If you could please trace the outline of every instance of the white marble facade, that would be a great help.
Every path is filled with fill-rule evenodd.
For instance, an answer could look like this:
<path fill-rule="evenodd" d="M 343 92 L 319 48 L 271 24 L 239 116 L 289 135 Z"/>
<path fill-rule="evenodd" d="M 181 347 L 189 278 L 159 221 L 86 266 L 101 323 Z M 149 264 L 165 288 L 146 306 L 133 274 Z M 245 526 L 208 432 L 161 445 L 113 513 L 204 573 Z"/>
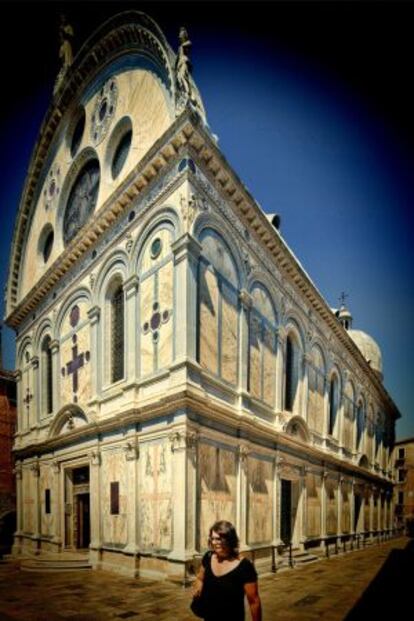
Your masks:
<path fill-rule="evenodd" d="M 37 192 L 22 199 L 12 263 L 19 276 L 10 275 L 8 291 L 8 323 L 17 329 L 18 427 L 15 440 L 18 512 L 14 554 L 88 548 L 92 565 L 133 575 L 184 576 L 188 564 L 206 547 L 208 528 L 217 518 L 235 522 L 244 551 L 260 550 L 259 569 L 269 569 L 273 550 L 289 539 L 295 546 L 322 545 L 328 540 L 392 531 L 390 454 L 397 411 L 379 379 L 301 269 L 289 249 L 225 161 L 205 124 L 202 106 L 182 105 L 182 96 L 175 89 L 172 52 L 151 25 L 155 46 L 149 48 L 161 64 L 131 67 L 144 44 L 139 37 L 124 48 L 120 59 L 112 47 L 95 77 L 81 77 L 72 106 L 65 106 L 48 148 L 48 156 L 34 154 L 39 166 L 28 174 Z M 81 167 L 91 160 L 99 162 L 100 186 L 94 212 L 65 245 L 65 211 Z M 114 178 L 113 169 L 118 140 L 132 128 L 131 144 L 121 174 Z M 87 119 L 79 151 L 72 155 L 73 133 L 81 109 Z M 44 226 L 54 230 L 53 249 L 46 259 Z M 33 225 L 27 230 L 20 215 L 29 212 Z M 134 29 L 149 27 L 137 13 Z M 114 106 L 109 119 L 102 102 Z M 19 243 L 26 248 L 19 260 Z M 98 125 L 94 114 L 104 118 Z"/>

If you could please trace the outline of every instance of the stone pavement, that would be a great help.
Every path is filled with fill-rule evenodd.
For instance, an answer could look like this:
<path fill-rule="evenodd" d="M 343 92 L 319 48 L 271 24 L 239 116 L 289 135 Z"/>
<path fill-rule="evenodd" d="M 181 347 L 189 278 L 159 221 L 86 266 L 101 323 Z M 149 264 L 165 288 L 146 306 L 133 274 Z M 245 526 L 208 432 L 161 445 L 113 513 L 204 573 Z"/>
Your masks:
<path fill-rule="evenodd" d="M 386 619 L 390 621 L 414 598 L 414 541 L 403 537 L 359 550 L 339 555 L 310 564 L 261 577 L 259 582 L 264 612 L 263 621 L 313 621 L 320 618 L 330 621 L 358 621 L 362 619 Z M 127 619 L 133 621 L 192 621 L 196 619 L 188 609 L 191 596 L 190 591 L 172 583 L 126 578 L 104 572 L 84 571 L 57 573 L 37 573 L 20 571 L 16 563 L 2 561 L 0 565 L 0 621 L 99 621 Z M 411 619 L 412 609 L 400 618 Z"/>

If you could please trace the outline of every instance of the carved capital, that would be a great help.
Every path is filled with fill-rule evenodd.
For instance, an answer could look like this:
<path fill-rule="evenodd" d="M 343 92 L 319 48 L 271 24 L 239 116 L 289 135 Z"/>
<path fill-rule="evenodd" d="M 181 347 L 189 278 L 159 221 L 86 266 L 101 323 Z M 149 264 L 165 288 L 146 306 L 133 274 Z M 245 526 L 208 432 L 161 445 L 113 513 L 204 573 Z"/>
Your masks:
<path fill-rule="evenodd" d="M 20 370 L 16 370 L 14 374 L 17 383 L 21 381 L 22 379 L 22 372 Z"/>
<path fill-rule="evenodd" d="M 53 460 L 51 464 L 53 473 L 57 475 L 60 471 L 60 464 L 59 462 L 55 460 L 54 462 Z"/>
<path fill-rule="evenodd" d="M 137 445 L 133 442 L 129 441 L 123 447 L 123 449 L 125 456 L 126 461 L 133 461 L 139 458 L 139 449 Z"/>
<path fill-rule="evenodd" d="M 52 354 L 54 354 L 58 353 L 60 346 L 59 340 L 55 339 L 50 343 L 50 349 Z"/>
<path fill-rule="evenodd" d="M 174 255 L 174 260 L 175 264 L 179 263 L 183 259 L 190 257 L 197 260 L 201 253 L 202 247 L 200 243 L 190 234 L 186 232 L 171 245 L 171 248 Z"/>
<path fill-rule="evenodd" d="M 323 480 L 326 480 L 327 479 L 329 475 L 329 471 L 325 470 L 324 470 L 321 475 Z"/>
<path fill-rule="evenodd" d="M 245 444 L 241 444 L 237 446 L 237 451 L 238 457 L 240 462 L 244 464 L 246 462 L 247 458 L 251 452 L 251 450 L 249 446 Z"/>
<path fill-rule="evenodd" d="M 30 362 L 33 369 L 38 369 L 39 365 L 39 357 L 37 356 L 33 356 Z"/>
<path fill-rule="evenodd" d="M 16 464 L 14 469 L 13 472 L 16 478 L 16 480 L 21 480 L 22 478 L 22 466 L 19 462 L 19 464 Z"/>
<path fill-rule="evenodd" d="M 132 276 L 127 279 L 124 283 L 123 287 L 127 297 L 129 297 L 134 294 L 139 290 L 139 282 L 140 284 L 139 277 L 135 274 L 132 275 Z"/>
<path fill-rule="evenodd" d="M 245 309 L 248 310 L 252 307 L 253 303 L 253 299 L 252 297 L 247 290 L 243 289 L 239 291 L 239 298 L 240 302 Z"/>
<path fill-rule="evenodd" d="M 99 451 L 98 450 L 94 450 L 89 453 L 90 464 L 93 466 L 100 466 L 101 464 L 101 455 Z"/>
<path fill-rule="evenodd" d="M 38 462 L 36 461 L 30 465 L 30 469 L 35 477 L 39 477 L 40 475 L 40 467 Z"/>
<path fill-rule="evenodd" d="M 183 430 L 181 431 L 177 431 L 170 434 L 169 439 L 171 443 L 171 448 L 172 452 L 181 451 L 187 449 L 195 450 L 197 446 L 198 440 L 198 433 L 190 431 Z"/>
<path fill-rule="evenodd" d="M 286 463 L 286 459 L 284 457 L 278 456 L 275 461 L 277 467 L 281 467 Z"/>
<path fill-rule="evenodd" d="M 90 320 L 91 325 L 95 324 L 99 321 L 101 310 L 99 306 L 95 305 L 87 311 L 87 314 Z"/>

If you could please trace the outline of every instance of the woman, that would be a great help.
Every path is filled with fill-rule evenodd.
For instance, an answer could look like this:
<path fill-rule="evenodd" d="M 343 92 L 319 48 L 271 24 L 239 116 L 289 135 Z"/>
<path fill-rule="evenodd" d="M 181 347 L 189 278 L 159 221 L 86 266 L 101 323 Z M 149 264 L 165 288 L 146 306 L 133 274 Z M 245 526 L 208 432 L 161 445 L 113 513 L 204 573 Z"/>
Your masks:
<path fill-rule="evenodd" d="M 246 558 L 240 556 L 238 550 L 239 541 L 235 528 L 229 521 L 217 521 L 209 530 L 209 545 L 210 549 L 204 556 L 197 577 L 193 592 L 196 597 L 202 594 L 206 609 L 205 621 L 244 621 L 244 597 L 247 596 L 252 621 L 262 621 L 261 603 L 258 592 L 257 573 L 252 563 Z"/>

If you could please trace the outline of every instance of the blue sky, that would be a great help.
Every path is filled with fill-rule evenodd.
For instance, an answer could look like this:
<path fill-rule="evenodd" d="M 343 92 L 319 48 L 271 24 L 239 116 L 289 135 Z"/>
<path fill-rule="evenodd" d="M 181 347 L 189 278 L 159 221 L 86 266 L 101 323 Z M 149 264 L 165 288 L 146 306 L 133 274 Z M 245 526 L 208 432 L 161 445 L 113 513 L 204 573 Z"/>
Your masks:
<path fill-rule="evenodd" d="M 175 48 L 179 25 L 186 24 L 193 44 L 194 75 L 206 106 L 209 124 L 226 158 L 267 213 L 281 213 L 281 232 L 329 304 L 336 307 L 341 290 L 350 294 L 347 301 L 354 318 L 354 327 L 369 332 L 382 347 L 385 385 L 404 416 L 396 428 L 399 437 L 414 436 L 414 407 L 411 358 L 414 346 L 410 320 L 413 315 L 414 300 L 412 291 L 414 259 L 412 247 L 414 134 L 410 114 L 414 103 L 407 78 L 413 51 L 404 4 L 368 3 L 362 11 L 355 3 L 342 7 L 294 3 L 294 9 L 279 3 L 241 3 L 234 14 L 235 3 L 190 3 L 179 5 L 154 3 L 138 6 L 156 18 Z M 18 86 L 15 99 L 7 104 L 2 117 L 0 206 L 2 217 L 0 253 L 1 276 L 4 282 L 14 219 L 31 151 L 43 115 L 46 110 L 57 65 L 54 14 L 44 5 L 38 5 L 39 14 L 45 12 L 45 35 L 37 49 L 36 62 L 28 57 L 27 88 Z M 92 3 L 79 19 L 79 5 L 71 4 L 68 10 L 77 31 L 88 34 L 100 20 Z M 4 334 L 6 367 L 13 366 L 13 350 L 9 333 Z M 29 53 L 32 36 L 28 28 L 24 41 Z M 10 57 L 11 67 L 19 68 L 19 62 Z M 108 2 L 103 8 L 111 15 L 113 8 Z"/>

